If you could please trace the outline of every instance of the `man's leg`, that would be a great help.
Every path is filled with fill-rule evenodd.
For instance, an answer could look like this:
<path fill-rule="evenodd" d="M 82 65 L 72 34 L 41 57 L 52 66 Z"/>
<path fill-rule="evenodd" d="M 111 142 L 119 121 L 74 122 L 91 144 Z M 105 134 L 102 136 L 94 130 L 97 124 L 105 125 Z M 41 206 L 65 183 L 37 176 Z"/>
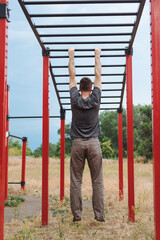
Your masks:
<path fill-rule="evenodd" d="M 70 197 L 71 207 L 72 213 L 74 217 L 77 216 L 81 217 L 82 211 L 82 202 L 81 191 L 82 177 L 85 164 L 85 147 L 82 139 L 78 138 L 80 139 L 77 139 L 73 140 L 72 145 L 71 155 L 70 170 Z"/>
<path fill-rule="evenodd" d="M 68 51 L 69 58 L 69 62 L 68 69 L 70 77 L 70 82 L 69 89 L 70 89 L 75 86 L 77 86 L 77 84 L 75 76 L 76 74 L 74 62 L 74 50 L 73 48 L 69 48 Z"/>
<path fill-rule="evenodd" d="M 104 193 L 103 176 L 102 157 L 101 149 L 100 147 L 99 140 L 95 138 L 91 138 L 88 142 L 87 147 L 87 156 L 88 164 L 90 169 L 92 181 L 93 194 L 92 199 L 93 208 L 95 216 L 96 217 L 101 218 L 99 217 L 104 217 Z"/>

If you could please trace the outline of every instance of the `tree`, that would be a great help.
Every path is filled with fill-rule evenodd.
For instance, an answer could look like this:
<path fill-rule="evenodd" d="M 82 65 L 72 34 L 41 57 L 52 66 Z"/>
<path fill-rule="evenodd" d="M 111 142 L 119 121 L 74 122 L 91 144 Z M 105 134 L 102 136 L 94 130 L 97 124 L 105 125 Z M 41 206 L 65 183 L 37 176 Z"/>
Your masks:
<path fill-rule="evenodd" d="M 109 141 L 114 153 L 113 157 L 117 157 L 118 153 L 118 117 L 117 112 L 113 111 L 105 111 L 101 113 L 99 119 L 100 117 L 100 121 L 102 133 L 99 137 L 99 141 L 102 143 Z"/>
<path fill-rule="evenodd" d="M 49 157 L 51 157 L 55 156 L 55 151 L 56 145 L 51 143 L 49 143 Z M 42 143 L 39 148 L 38 146 L 37 150 L 36 148 L 33 153 L 34 157 L 41 157 L 42 155 Z"/>
<path fill-rule="evenodd" d="M 111 147 L 111 142 L 109 141 L 105 142 L 104 141 L 101 145 L 102 153 L 103 158 L 108 158 L 112 157 L 112 156 L 114 152 L 112 148 Z"/>
<path fill-rule="evenodd" d="M 152 157 L 152 134 L 151 107 L 150 105 L 146 106 L 136 105 L 138 106 L 133 106 L 133 122 L 134 144 L 134 153 L 135 157 L 140 155 L 145 157 L 147 162 L 147 159 L 151 159 Z M 113 157 L 118 157 L 118 117 L 117 119 L 118 114 L 115 112 L 111 111 L 109 112 L 105 111 L 100 114 L 100 121 L 101 123 L 102 135 L 98 137 L 101 143 L 108 141 L 110 141 L 112 147 L 114 151 Z M 125 158 L 127 155 L 127 120 L 126 111 L 124 108 L 123 113 L 123 154 Z"/>
<path fill-rule="evenodd" d="M 22 146 L 19 142 L 19 140 L 13 141 L 13 139 L 11 136 L 9 139 L 9 148 L 16 148 L 20 150 L 22 149 Z"/>
<path fill-rule="evenodd" d="M 11 155 L 21 155 L 22 153 L 22 143 L 19 143 L 19 140 L 13 141 L 13 139 L 11 136 L 9 139 L 9 146 Z M 29 142 L 27 141 L 26 156 L 32 156 L 32 151 L 29 146 Z M 12 148 L 12 152 L 11 150 Z"/>
<path fill-rule="evenodd" d="M 152 159 L 152 119 L 151 121 L 152 114 L 152 110 L 151 105 L 144 105 L 146 106 L 141 106 L 139 110 L 140 112 L 140 120 L 139 127 L 137 135 L 139 136 L 136 143 L 137 153 L 138 154 L 145 157 L 147 162 L 150 159 Z"/>

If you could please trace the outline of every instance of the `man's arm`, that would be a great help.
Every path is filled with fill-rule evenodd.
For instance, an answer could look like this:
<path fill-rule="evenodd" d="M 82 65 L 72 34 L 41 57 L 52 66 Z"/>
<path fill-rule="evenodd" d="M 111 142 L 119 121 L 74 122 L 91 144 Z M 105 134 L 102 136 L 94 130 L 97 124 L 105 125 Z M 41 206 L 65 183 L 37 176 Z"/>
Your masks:
<path fill-rule="evenodd" d="M 95 48 L 95 75 L 94 86 L 99 88 L 102 89 L 101 80 L 101 64 L 100 59 L 101 49 L 99 48 Z"/>
<path fill-rule="evenodd" d="M 76 79 L 75 77 L 76 73 L 75 72 L 74 57 L 74 48 L 69 48 L 68 51 L 69 59 L 69 63 L 68 67 L 70 78 L 69 91 L 72 87 L 76 87 L 77 85 Z"/>

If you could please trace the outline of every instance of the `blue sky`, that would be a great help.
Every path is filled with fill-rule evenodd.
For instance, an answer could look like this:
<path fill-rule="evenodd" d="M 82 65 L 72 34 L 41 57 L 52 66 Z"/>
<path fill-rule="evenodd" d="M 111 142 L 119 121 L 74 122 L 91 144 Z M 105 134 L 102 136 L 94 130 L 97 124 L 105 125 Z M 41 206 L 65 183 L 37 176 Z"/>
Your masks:
<path fill-rule="evenodd" d="M 42 62 L 42 56 L 41 49 L 24 15 L 17 1 L 10 1 L 10 6 L 11 10 L 10 17 L 11 22 L 9 25 L 9 43 L 8 78 L 8 83 L 10 86 L 10 101 L 9 105 L 10 109 L 10 116 L 23 115 L 42 115 L 42 71 L 43 67 Z M 135 105 L 140 104 L 151 104 L 151 85 L 150 62 L 150 24 L 149 5 L 149 1 L 147 0 L 134 44 L 133 65 L 133 102 Z M 23 120 L 10 120 L 10 133 L 14 135 L 23 136 L 27 136 L 32 150 L 38 147 L 42 141 L 42 120 L 38 119 L 29 119 Z M 59 115 L 59 106 L 51 79 L 50 80 L 50 115 Z M 60 127 L 60 119 L 50 119 L 50 142 L 55 143 L 58 141 L 59 137 L 56 132 Z M 62 12 L 76 11 L 76 6 L 69 7 L 64 5 L 65 6 L 57 6 L 55 11 Z M 67 112 L 66 121 L 68 124 L 71 120 L 71 113 Z M 54 23 L 62 23 L 64 19 L 56 19 Z M 52 12 L 52 7 L 47 7 L 44 11 Z M 82 13 L 87 11 L 86 7 L 81 8 Z M 126 96 L 125 94 L 123 105 L 126 106 Z M 68 65 L 68 60 L 64 60 L 64 65 Z M 103 12 L 102 10 L 103 6 L 96 10 Z M 90 20 L 85 20 L 84 23 L 91 23 Z M 32 8 L 31 9 L 34 13 L 38 9 Z M 84 62 L 79 62 L 76 59 L 77 63 L 83 64 Z M 94 64 L 94 59 L 89 62 Z M 123 12 L 126 7 L 123 4 Z M 119 22 L 123 22 L 123 19 L 119 19 Z M 56 66 L 60 63 L 58 59 Z M 71 23 L 70 18 L 67 23 Z M 113 63 L 113 59 L 108 64 Z M 112 11 L 117 11 L 117 9 L 113 9 Z M 38 24 L 41 21 L 36 20 Z M 91 32 L 95 32 L 93 28 Z M 54 60 L 52 60 L 52 64 L 54 64 Z M 87 29 L 82 30 L 87 32 Z M 43 24 L 45 21 L 43 18 Z M 59 73 L 58 71 L 54 73 Z M 92 10 L 91 5 L 90 8 Z"/>

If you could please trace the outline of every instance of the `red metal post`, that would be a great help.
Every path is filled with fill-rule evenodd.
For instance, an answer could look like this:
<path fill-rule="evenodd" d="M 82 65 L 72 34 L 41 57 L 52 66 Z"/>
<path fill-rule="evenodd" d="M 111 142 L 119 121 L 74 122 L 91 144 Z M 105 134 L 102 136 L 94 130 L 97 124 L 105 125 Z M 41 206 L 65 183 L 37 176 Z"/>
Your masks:
<path fill-rule="evenodd" d="M 8 27 L 7 16 L 6 11 L 3 10 L 7 8 L 8 0 L 1 0 L 0 3 L 0 15 L 1 13 L 0 22 L 0 239 L 3 240 L 4 238 L 4 209 L 5 189 L 5 162 L 6 142 L 6 116 L 7 112 L 6 108 L 7 90 L 7 67 L 8 47 Z"/>
<path fill-rule="evenodd" d="M 123 111 L 122 109 L 118 109 L 118 142 L 119 158 L 119 201 L 123 200 L 123 133 L 122 116 L 122 111 Z"/>
<path fill-rule="evenodd" d="M 7 142 L 6 148 L 6 152 L 5 155 L 6 153 L 5 160 L 6 158 L 5 167 L 5 200 L 9 199 L 8 198 L 8 165 L 9 149 L 9 121 L 8 117 L 9 115 L 9 92 L 10 88 L 8 84 L 7 86 L 7 99 L 6 103 L 7 111 L 6 126 Z"/>
<path fill-rule="evenodd" d="M 160 146 L 159 148 L 160 140 L 160 0 L 151 0 L 151 23 L 152 33 L 151 32 L 152 39 L 151 41 L 152 45 L 152 76 L 153 98 L 153 115 L 152 113 L 153 119 L 152 123 L 153 125 L 153 166 L 154 198 L 154 211 L 155 233 L 155 240 L 159 240 L 160 238 Z"/>
<path fill-rule="evenodd" d="M 135 222 L 135 209 L 134 190 L 134 156 L 133 137 L 133 105 L 132 86 L 132 53 L 130 53 L 128 54 L 126 50 L 126 64 L 127 84 L 127 145 L 128 165 L 128 200 L 129 216 L 128 218 L 130 222 Z"/>
<path fill-rule="evenodd" d="M 60 150 L 60 201 L 63 201 L 64 199 L 64 185 L 65 179 L 64 181 L 65 177 L 64 178 L 65 170 L 65 110 L 63 109 L 61 109 L 61 138 L 60 145 L 61 143 Z"/>
<path fill-rule="evenodd" d="M 48 223 L 48 179 L 49 155 L 49 55 L 43 54 L 43 127 L 42 146 L 42 225 L 47 225 Z"/>
<path fill-rule="evenodd" d="M 25 137 L 23 137 L 22 142 L 22 166 L 21 181 L 21 189 L 24 190 L 25 188 L 25 178 L 26 164 L 26 154 L 27 142 L 27 138 Z"/>

